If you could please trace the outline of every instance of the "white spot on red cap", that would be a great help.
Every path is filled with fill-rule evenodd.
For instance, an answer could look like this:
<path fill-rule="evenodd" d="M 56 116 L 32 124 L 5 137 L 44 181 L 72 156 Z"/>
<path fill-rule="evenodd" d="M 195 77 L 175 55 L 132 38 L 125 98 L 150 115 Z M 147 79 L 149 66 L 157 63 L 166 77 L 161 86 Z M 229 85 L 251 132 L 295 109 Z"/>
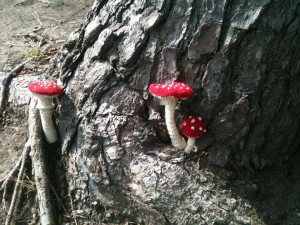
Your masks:
<path fill-rule="evenodd" d="M 191 130 L 195 130 L 195 126 L 191 126 Z"/>
<path fill-rule="evenodd" d="M 192 118 L 191 123 L 195 123 L 195 119 L 193 119 Z"/>

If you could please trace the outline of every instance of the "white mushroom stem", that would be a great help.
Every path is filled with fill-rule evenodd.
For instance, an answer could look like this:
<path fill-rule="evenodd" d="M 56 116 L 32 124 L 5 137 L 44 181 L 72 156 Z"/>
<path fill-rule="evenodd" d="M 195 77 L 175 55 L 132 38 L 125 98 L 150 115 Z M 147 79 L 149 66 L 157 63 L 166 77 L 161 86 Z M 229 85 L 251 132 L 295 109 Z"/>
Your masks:
<path fill-rule="evenodd" d="M 184 151 L 185 153 L 190 154 L 190 153 L 193 149 L 195 144 L 195 138 L 189 137 L 185 148 Z"/>
<path fill-rule="evenodd" d="M 165 117 L 167 129 L 170 137 L 172 146 L 176 148 L 181 150 L 185 148 L 186 144 L 186 142 L 184 138 L 179 134 L 175 121 L 175 115 L 176 103 L 176 99 L 173 97 L 167 97 L 164 99 L 165 109 Z"/>
<path fill-rule="evenodd" d="M 41 120 L 43 131 L 45 135 L 46 139 L 48 143 L 55 143 L 57 140 L 57 133 L 54 126 L 52 119 L 52 112 L 54 107 L 53 100 L 53 96 L 51 97 L 47 96 L 35 95 L 38 99 L 38 100 L 37 108 L 39 109 Z"/>

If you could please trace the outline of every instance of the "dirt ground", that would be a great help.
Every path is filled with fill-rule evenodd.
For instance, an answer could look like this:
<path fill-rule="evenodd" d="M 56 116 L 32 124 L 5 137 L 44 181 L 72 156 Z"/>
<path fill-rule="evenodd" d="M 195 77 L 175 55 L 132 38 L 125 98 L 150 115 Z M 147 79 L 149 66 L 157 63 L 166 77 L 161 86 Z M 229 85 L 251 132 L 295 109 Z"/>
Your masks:
<path fill-rule="evenodd" d="M 29 58 L 35 58 L 30 64 L 24 67 L 31 72 L 47 70 L 49 59 L 56 54 L 60 47 L 67 39 L 69 34 L 82 23 L 93 0 L 0 0 L 0 72 L 4 73 L 8 72 L 18 64 Z M 238 177 L 231 182 L 231 187 L 250 201 L 267 225 L 300 225 L 300 150 L 289 157 L 283 159 L 281 164 L 275 165 L 256 174 L 252 174 L 245 177 Z M 4 178 L 13 167 L 22 151 L 27 138 L 27 123 L 26 106 L 22 106 L 15 110 L 8 107 L 4 123 L 0 124 L 0 181 Z"/>
<path fill-rule="evenodd" d="M 10 69 L 12 65 L 37 52 L 40 41 L 42 41 L 44 46 L 51 42 L 52 47 L 59 47 L 68 37 L 69 33 L 79 26 L 84 19 L 92 0 L 78 0 L 74 1 L 68 0 L 0 0 L 0 44 L 0 71 L 6 71 Z"/>

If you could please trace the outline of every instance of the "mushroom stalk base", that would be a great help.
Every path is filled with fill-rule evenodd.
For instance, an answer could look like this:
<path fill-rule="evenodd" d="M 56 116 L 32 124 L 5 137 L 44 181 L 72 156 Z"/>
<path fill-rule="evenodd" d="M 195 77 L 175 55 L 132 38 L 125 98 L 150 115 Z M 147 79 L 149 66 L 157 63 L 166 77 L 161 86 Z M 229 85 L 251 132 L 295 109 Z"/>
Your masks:
<path fill-rule="evenodd" d="M 193 149 L 195 144 L 195 138 L 193 138 L 189 137 L 187 143 L 187 144 L 184 150 L 185 153 L 190 154 L 190 153 Z"/>
<path fill-rule="evenodd" d="M 48 143 L 55 143 L 57 140 L 57 133 L 54 126 L 52 119 L 52 116 L 54 105 L 52 102 L 52 98 L 42 98 L 44 99 L 39 99 L 38 102 L 37 108 L 39 109 L 41 120 L 43 131 L 45 135 L 46 139 Z"/>
<path fill-rule="evenodd" d="M 176 99 L 173 97 L 168 97 L 166 98 L 165 99 L 165 117 L 167 129 L 170 137 L 172 146 L 176 148 L 181 150 L 185 148 L 186 144 L 186 142 L 185 140 L 179 133 L 176 126 L 175 119 Z"/>

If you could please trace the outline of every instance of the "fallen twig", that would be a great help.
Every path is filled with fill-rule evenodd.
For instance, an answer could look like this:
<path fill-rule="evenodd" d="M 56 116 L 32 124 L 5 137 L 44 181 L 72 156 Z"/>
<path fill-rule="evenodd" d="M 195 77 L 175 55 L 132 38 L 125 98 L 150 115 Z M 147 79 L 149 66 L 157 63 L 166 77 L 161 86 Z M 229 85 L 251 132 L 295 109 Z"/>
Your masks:
<path fill-rule="evenodd" d="M 9 42 L 11 41 L 6 40 L 5 43 L 7 45 L 10 47 L 32 47 L 29 45 L 20 45 Z"/>
<path fill-rule="evenodd" d="M 42 18 L 49 19 L 49 20 L 53 20 L 60 23 L 61 22 L 65 20 L 61 19 L 57 19 L 52 17 L 45 16 L 42 16 Z"/>
<path fill-rule="evenodd" d="M 43 25 L 37 13 L 38 12 L 36 12 L 32 13 L 32 14 L 37 21 L 40 25 L 40 27 L 43 27 Z"/>

